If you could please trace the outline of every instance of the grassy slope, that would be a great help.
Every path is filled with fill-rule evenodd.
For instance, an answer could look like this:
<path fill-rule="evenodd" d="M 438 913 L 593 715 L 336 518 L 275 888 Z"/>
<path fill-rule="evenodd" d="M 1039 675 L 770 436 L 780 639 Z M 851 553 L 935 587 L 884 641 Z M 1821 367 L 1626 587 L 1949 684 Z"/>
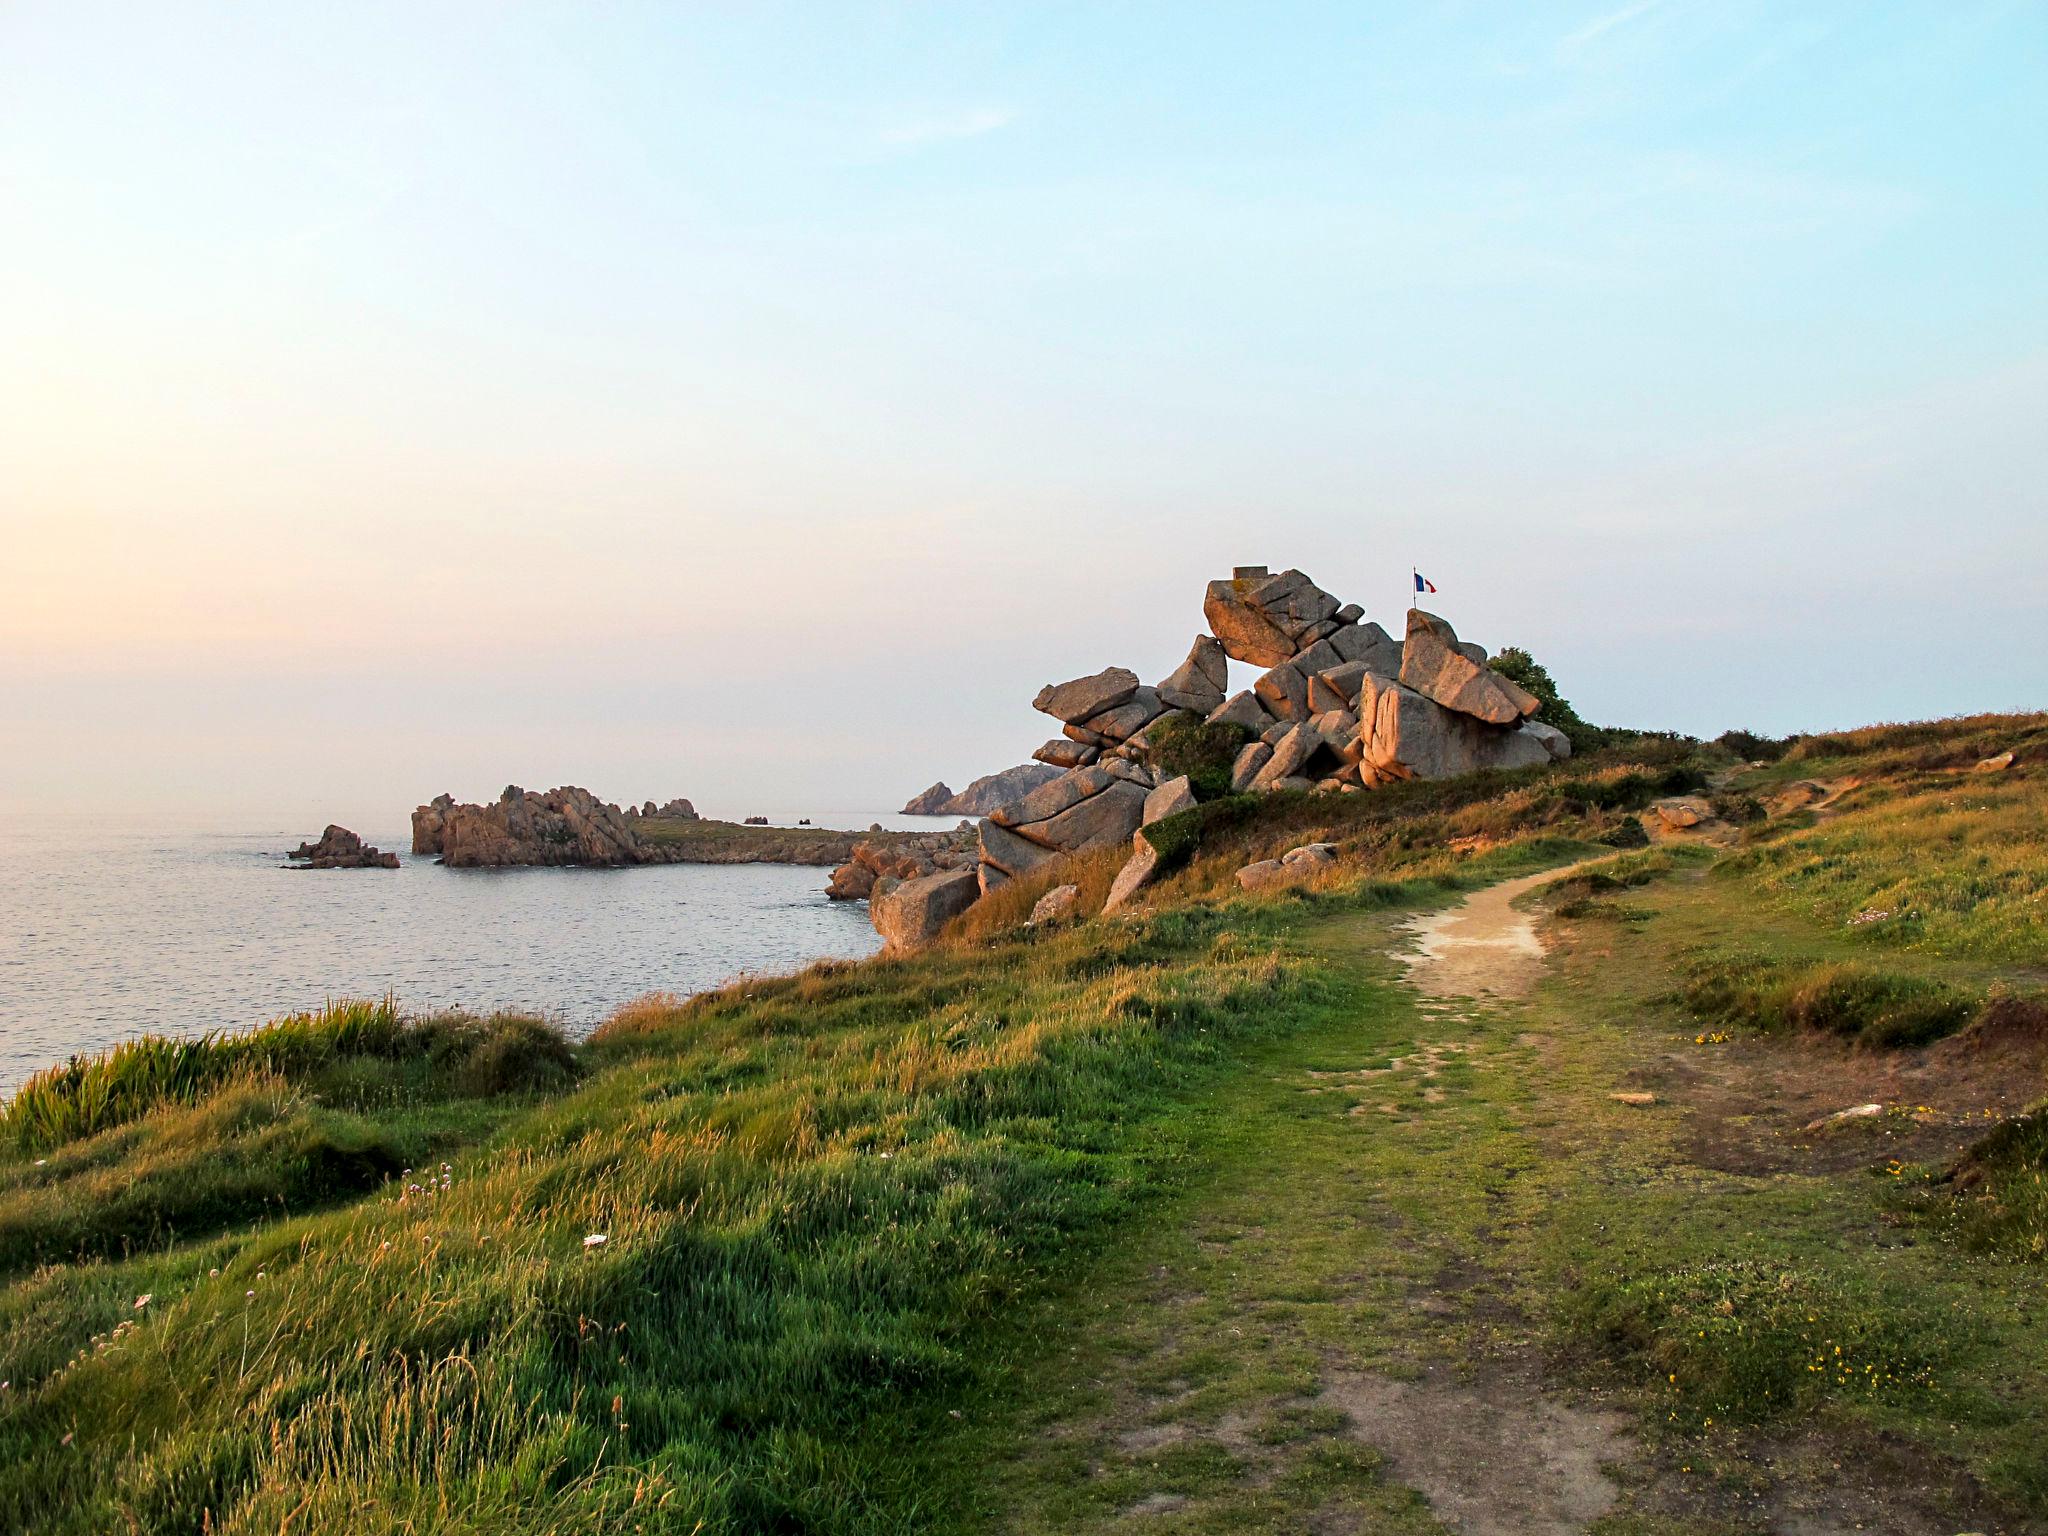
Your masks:
<path fill-rule="evenodd" d="M 586 1056 L 586 1083 L 547 1102 L 509 1101 L 441 1130 L 458 1152 L 442 1191 L 401 1200 L 403 1180 L 337 1206 L 251 1226 L 246 1211 L 167 1229 L 138 1222 L 99 1257 L 15 1275 L 0 1310 L 0 1526 L 46 1531 L 318 1528 L 324 1530 L 930 1530 L 976 1502 L 963 1451 L 1003 1449 L 1022 1400 L 1072 1401 L 1059 1352 L 1115 1347 L 1103 1330 L 1158 1322 L 1132 1263 L 1285 1186 L 1288 1240 L 1245 1250 L 1281 1292 L 1263 1300 L 1369 1344 L 1361 1360 L 1386 1365 L 1411 1347 L 1391 1300 L 1443 1254 L 1375 1236 L 1388 1210 L 1474 1247 L 1511 1169 L 1551 1169 L 1514 1187 L 1528 1275 L 1609 1264 L 1603 1304 L 1544 1322 L 1637 1392 L 1656 1344 L 1628 1334 L 1630 1284 L 1602 1235 L 1663 1163 L 1647 1121 L 1592 1102 L 1589 1123 L 1614 1137 L 1611 1178 L 1580 1190 L 1550 1154 L 1551 1094 L 1595 1094 L 1633 1048 L 1646 1002 L 1583 978 L 1589 1056 L 1451 1069 L 1472 1111 L 1370 1155 L 1273 1080 L 1413 1037 L 1414 1019 L 1353 926 L 1305 940 L 1309 924 L 1444 890 L 1385 882 L 1450 870 L 1441 842 L 1608 830 L 1619 816 L 1532 774 L 1519 783 L 1275 804 L 1259 821 L 1224 830 L 1164 896 L 1194 903 L 1138 922 L 994 939 L 863 966 L 831 966 L 687 1005 L 631 1011 Z M 0 1162 L 0 1188 L 30 1199 L 71 1160 L 107 1171 L 90 1204 L 106 1197 L 137 1145 L 211 1147 L 221 1168 L 244 1164 L 269 1111 L 244 1105 L 292 1087 L 251 1081 L 48 1153 Z M 1234 863 L 1299 839 L 1304 829 L 1329 830 L 1381 877 L 1305 901 L 1213 902 Z M 1300 1445 L 1302 1488 L 1334 1479 L 1393 1510 L 1407 1507 L 1304 1401 L 1276 1403 L 1257 1444 Z M 1692 1221 L 1683 1179 L 1642 1220 L 1681 1258 L 1729 1244 L 1720 1219 Z M 1873 1187 L 1852 1180 L 1787 1206 L 1782 1235 L 1837 1230 Z M 1013 1454 L 1000 1487 L 1050 1511 L 1062 1467 Z M 1983 1415 L 1960 1453 L 1998 1486 L 2029 1495 Z M 1475 876 L 1564 852 L 1557 844 L 1505 848 L 1469 871 Z M 2041 1401 L 2031 1377 L 1999 1400 L 2009 1428 Z M 1646 986 L 1662 954 L 1626 969 L 1629 987 Z"/>

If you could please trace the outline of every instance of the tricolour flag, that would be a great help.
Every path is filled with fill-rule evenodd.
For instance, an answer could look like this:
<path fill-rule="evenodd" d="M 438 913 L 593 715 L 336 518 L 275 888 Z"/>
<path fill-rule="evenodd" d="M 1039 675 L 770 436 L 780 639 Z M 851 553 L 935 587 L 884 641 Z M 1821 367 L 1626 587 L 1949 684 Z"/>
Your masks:
<path fill-rule="evenodd" d="M 1414 574 L 1415 592 L 1420 593 L 1436 593 L 1438 589 L 1417 570 Z"/>

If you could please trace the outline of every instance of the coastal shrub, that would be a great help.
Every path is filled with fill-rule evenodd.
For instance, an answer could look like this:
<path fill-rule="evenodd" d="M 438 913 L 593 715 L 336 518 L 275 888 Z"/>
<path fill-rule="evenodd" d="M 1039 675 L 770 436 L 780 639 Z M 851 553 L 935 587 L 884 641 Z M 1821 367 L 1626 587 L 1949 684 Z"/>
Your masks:
<path fill-rule="evenodd" d="M 1715 739 L 1715 743 L 1746 762 L 1774 762 L 1784 757 L 1792 744 L 1791 738 L 1775 738 L 1741 729 L 1730 729 Z"/>
<path fill-rule="evenodd" d="M 1854 962 L 1784 962 L 1754 951 L 1696 954 L 1680 962 L 1684 981 L 1677 1000 L 1702 1019 L 1767 1031 L 1789 1029 L 1836 1035 L 1870 1047 L 1918 1046 L 1958 1031 L 1971 1018 L 1981 999 L 1949 983 Z"/>
<path fill-rule="evenodd" d="M 1920 1320 L 1927 1303 L 1904 1291 L 1860 1286 L 1841 1278 L 1758 1260 L 1720 1260 L 1647 1274 L 1596 1276 L 1563 1293 L 1559 1318 L 1567 1335 L 1640 1380 L 1690 1418 L 1759 1423 L 1851 1398 L 1886 1400 L 1922 1393 L 1938 1385 L 1944 1328 Z"/>
<path fill-rule="evenodd" d="M 1604 845 L 1619 849 L 1637 849 L 1649 846 L 1651 840 L 1640 819 L 1631 815 L 1625 817 L 1610 831 L 1601 835 L 1597 840 Z"/>
<path fill-rule="evenodd" d="M 1198 800 L 1212 800 L 1230 794 L 1232 768 L 1237 754 L 1252 734 L 1244 725 L 1226 721 L 1206 721 L 1192 712 L 1175 712 L 1147 730 L 1148 759 L 1163 781 L 1185 775 Z"/>
<path fill-rule="evenodd" d="M 1640 811 L 1659 798 L 1695 793 L 1708 785 L 1705 775 L 1691 763 L 1676 763 L 1661 768 L 1633 767 L 1620 772 L 1562 779 L 1553 787 L 1558 797 L 1576 810 Z"/>
<path fill-rule="evenodd" d="M 1583 720 L 1561 693 L 1547 669 L 1522 647 L 1506 647 L 1487 661 L 1489 667 L 1537 698 L 1539 702 L 1534 718 L 1559 730 L 1569 739 L 1575 753 L 1590 752 L 1609 743 L 1610 733 Z"/>

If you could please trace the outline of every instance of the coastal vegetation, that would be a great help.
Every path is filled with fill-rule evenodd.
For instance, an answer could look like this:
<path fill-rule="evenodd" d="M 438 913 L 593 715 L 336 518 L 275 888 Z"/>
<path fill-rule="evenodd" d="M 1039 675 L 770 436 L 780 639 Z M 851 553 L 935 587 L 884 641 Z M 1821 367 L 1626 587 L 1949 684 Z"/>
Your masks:
<path fill-rule="evenodd" d="M 1030 927 L 1030 908 L 1058 880 L 1098 907 L 1127 849 L 1078 856 L 992 891 L 928 949 L 632 1005 L 576 1046 L 533 1019 L 410 1018 L 374 1002 L 196 1042 L 145 1041 L 43 1073 L 0 1118 L 0 1528 L 42 1531 L 1091 1531 L 1155 1509 L 1186 1530 L 1294 1529 L 1334 1508 L 1425 1532 L 1426 1448 L 1400 1449 L 1404 1414 L 1453 1433 L 1479 1397 L 1553 1426 L 1597 1401 L 1603 1455 L 1631 1469 L 1600 1512 L 1609 1532 L 1755 1531 L 1787 1500 L 1835 1496 L 1830 1463 L 1854 1464 L 1910 1523 L 1914 1487 L 1992 1526 L 2048 1517 L 2048 1321 L 2037 1304 L 2048 1220 L 2040 1110 L 2048 1034 L 2037 956 L 2048 951 L 2048 716 L 2003 716 L 1802 739 L 1767 765 L 1671 738 L 1625 739 L 1559 764 L 1343 794 L 1213 795 L 1146 831 L 1175 864 L 1123 917 Z M 1525 1001 L 1482 1007 L 1417 998 L 1392 961 L 1406 919 L 1497 880 L 1589 860 L 1541 894 L 1557 949 L 1550 979 Z M 1311 839 L 1335 844 L 1336 861 L 1288 888 L 1246 895 L 1235 871 Z M 1673 832 L 1654 808 L 1706 793 L 1730 812 Z"/>

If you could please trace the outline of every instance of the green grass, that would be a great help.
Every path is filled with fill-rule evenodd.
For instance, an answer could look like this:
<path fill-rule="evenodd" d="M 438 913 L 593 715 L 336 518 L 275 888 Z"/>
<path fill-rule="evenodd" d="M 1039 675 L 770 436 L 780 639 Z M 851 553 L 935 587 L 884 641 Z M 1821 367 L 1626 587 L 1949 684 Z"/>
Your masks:
<path fill-rule="evenodd" d="M 1684 982 L 1677 995 L 1680 1002 L 1702 1021 L 1767 1031 L 1789 1029 L 1836 1035 L 1869 1047 L 1921 1046 L 1960 1030 L 1978 1011 L 1983 999 L 1970 991 L 1946 981 L 1851 960 L 1784 961 L 1761 951 L 1695 954 L 1680 962 Z"/>
<path fill-rule="evenodd" d="M 560 1086 L 574 1074 L 574 1058 L 558 1033 L 540 1021 L 510 1014 L 483 1020 L 451 1013 L 416 1020 L 403 1018 L 388 999 L 381 1002 L 344 1001 L 238 1033 L 214 1031 L 191 1039 L 144 1035 L 93 1057 L 79 1056 L 30 1077 L 0 1109 L 0 1141 L 24 1152 L 44 1151 L 119 1126 L 167 1105 L 189 1105 L 238 1078 L 264 1074 L 309 1081 L 346 1099 L 368 1102 L 411 1093 L 494 1095 Z"/>
<path fill-rule="evenodd" d="M 1391 979 L 1386 914 L 1581 855 L 1711 763 L 1670 742 L 1513 776 L 1198 807 L 1184 866 L 1146 895 L 1151 910 L 1042 932 L 1016 926 L 1051 873 L 996 892 L 935 949 L 632 1007 L 572 1054 L 532 1021 L 406 1020 L 374 1004 L 199 1043 L 150 1042 L 46 1074 L 0 1120 L 0 1530 L 854 1533 L 1105 1528 L 1160 1497 L 1178 1530 L 1291 1530 L 1340 1509 L 1390 1533 L 1433 1529 L 1343 1405 L 1343 1381 L 1540 1350 L 1635 1412 L 1650 1453 L 1736 1473 L 1731 1423 L 1890 1435 L 1933 1449 L 2021 1506 L 2048 1511 L 2048 1480 L 2028 1457 L 2048 1422 L 2038 1298 L 2039 1146 L 2014 1128 L 1895 1226 L 1904 1178 L 1734 1175 L 1695 1161 L 1678 1116 L 1616 1105 L 1608 1093 L 1694 1031 L 1680 966 L 1718 955 L 1771 1049 L 1798 1049 L 1801 1024 L 1880 1045 L 1924 1037 L 1929 1008 L 1991 1000 L 2038 911 L 2040 789 L 2027 765 L 1992 783 L 1923 759 L 1975 751 L 1980 723 L 1868 747 L 1902 759 L 1802 831 L 1774 823 L 1703 878 L 1704 854 L 1645 849 L 1556 894 L 1597 916 L 1553 983 L 1523 1010 L 1428 1012 Z M 1924 895 L 1913 941 L 1886 944 L 1834 915 L 1904 869 L 1928 891 L 1984 878 L 1984 926 Z M 1344 864 L 1303 889 L 1240 898 L 1236 867 L 1314 836 L 1340 843 Z M 1126 850 L 1061 866 L 1097 902 Z M 1670 1529 L 1644 1505 L 1611 1529 Z"/>

